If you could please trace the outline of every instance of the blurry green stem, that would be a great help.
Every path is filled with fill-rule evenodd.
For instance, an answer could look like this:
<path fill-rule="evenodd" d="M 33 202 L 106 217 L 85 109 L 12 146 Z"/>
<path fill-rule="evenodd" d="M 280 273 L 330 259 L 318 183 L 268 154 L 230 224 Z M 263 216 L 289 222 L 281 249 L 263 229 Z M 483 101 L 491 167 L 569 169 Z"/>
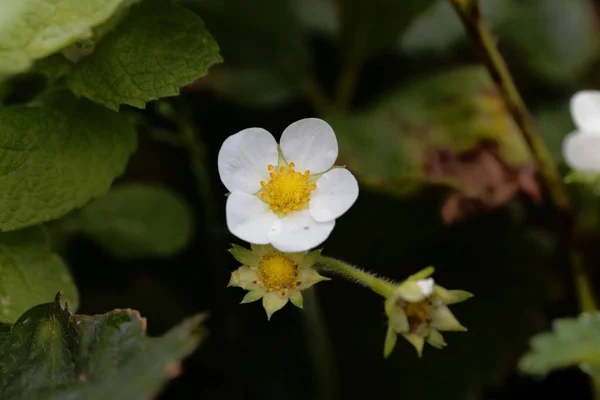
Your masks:
<path fill-rule="evenodd" d="M 460 17 L 472 42 L 477 49 L 506 105 L 513 118 L 520 129 L 524 138 L 530 149 L 534 158 L 539 166 L 541 173 L 550 192 L 556 207 L 566 214 L 570 213 L 570 202 L 561 178 L 541 137 L 534 126 L 533 120 L 519 93 L 508 69 L 497 47 L 494 39 L 481 18 L 480 5 L 479 0 L 449 0 Z"/>
<path fill-rule="evenodd" d="M 323 91 L 320 85 L 312 77 L 308 77 L 310 78 L 305 79 L 303 88 L 306 95 L 312 103 L 313 107 L 317 110 L 319 114 L 324 115 L 330 114 L 335 107 L 335 105 L 332 101 Z"/>
<path fill-rule="evenodd" d="M 585 271 L 582 261 L 582 257 L 576 252 L 572 252 L 571 257 L 571 263 L 574 282 L 576 288 L 580 310 L 582 312 L 593 312 L 597 310 L 597 303 L 593 293 L 592 285 L 588 276 Z"/>
<path fill-rule="evenodd" d="M 303 307 L 306 318 L 306 329 L 307 343 L 309 347 L 317 376 L 317 384 L 318 394 L 316 398 L 322 400 L 333 400 L 339 398 L 339 392 L 337 386 L 338 381 L 336 368 L 332 351 L 331 341 L 327 333 L 326 324 L 322 312 L 318 295 L 314 286 L 303 291 L 304 302 Z"/>
<path fill-rule="evenodd" d="M 195 178 L 195 184 L 197 193 L 202 200 L 205 212 L 205 218 L 206 224 L 210 229 L 214 229 L 217 224 L 215 220 L 216 212 L 215 202 L 212 196 L 211 187 L 211 181 L 207 171 L 206 162 L 206 152 L 203 140 L 197 138 L 194 126 L 190 115 L 185 114 L 182 118 L 177 120 L 180 129 L 179 134 L 179 139 L 182 147 L 188 152 L 189 164 Z"/>
<path fill-rule="evenodd" d="M 395 285 L 389 282 L 342 261 L 329 257 L 323 256 L 319 256 L 317 263 L 322 265 L 326 270 L 339 275 L 347 279 L 361 284 L 368 287 L 378 294 L 386 298 L 392 295 L 395 289 Z"/>
<path fill-rule="evenodd" d="M 348 59 L 345 64 L 338 80 L 335 95 L 336 104 L 343 109 L 348 107 L 351 102 L 359 71 L 359 63 L 353 59 Z"/>
<path fill-rule="evenodd" d="M 600 377 L 596 376 L 591 376 L 590 378 L 592 382 L 592 387 L 594 398 L 596 400 L 600 400 Z"/>

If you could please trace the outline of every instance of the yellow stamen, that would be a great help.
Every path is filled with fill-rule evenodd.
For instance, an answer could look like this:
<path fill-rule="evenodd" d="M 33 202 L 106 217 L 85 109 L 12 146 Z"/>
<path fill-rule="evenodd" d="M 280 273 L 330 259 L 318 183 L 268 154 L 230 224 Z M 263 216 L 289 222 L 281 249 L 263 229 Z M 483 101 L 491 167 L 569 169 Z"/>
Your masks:
<path fill-rule="evenodd" d="M 275 172 L 270 172 L 270 179 L 268 183 L 261 182 L 262 189 L 258 196 L 264 201 L 269 204 L 269 208 L 281 217 L 298 210 L 306 209 L 310 200 L 310 193 L 318 187 L 310 180 L 310 171 L 306 170 L 303 174 L 295 170 L 295 162 L 290 162 L 287 166 L 283 165 L 276 167 L 269 165 L 267 170 Z"/>
<path fill-rule="evenodd" d="M 259 260 L 258 269 L 263 284 L 267 290 L 280 290 L 294 287 L 298 276 L 298 265 L 282 254 L 276 254 L 278 255 L 264 256 Z"/>

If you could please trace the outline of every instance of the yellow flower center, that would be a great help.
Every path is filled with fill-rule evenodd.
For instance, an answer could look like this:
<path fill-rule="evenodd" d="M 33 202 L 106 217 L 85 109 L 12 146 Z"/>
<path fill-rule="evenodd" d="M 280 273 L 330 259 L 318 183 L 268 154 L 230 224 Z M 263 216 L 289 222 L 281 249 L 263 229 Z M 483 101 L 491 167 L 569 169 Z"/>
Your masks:
<path fill-rule="evenodd" d="M 274 255 L 261 257 L 258 266 L 259 274 L 265 287 L 268 289 L 277 290 L 294 287 L 298 276 L 298 266 L 293 261 L 281 254 Z"/>
<path fill-rule="evenodd" d="M 415 303 L 407 302 L 404 303 L 404 311 L 407 317 L 411 331 L 416 330 L 421 324 L 430 320 L 431 310 L 431 306 L 428 300 Z"/>
<path fill-rule="evenodd" d="M 267 182 L 261 181 L 262 188 L 259 197 L 264 201 L 269 204 L 270 209 L 279 216 L 284 216 L 291 212 L 307 208 L 310 198 L 311 191 L 316 190 L 316 185 L 310 181 L 310 171 L 306 170 L 303 174 L 299 172 L 295 171 L 295 165 L 292 161 L 288 166 L 281 166 L 276 168 L 272 165 L 267 166 L 270 172 L 270 180 Z"/>

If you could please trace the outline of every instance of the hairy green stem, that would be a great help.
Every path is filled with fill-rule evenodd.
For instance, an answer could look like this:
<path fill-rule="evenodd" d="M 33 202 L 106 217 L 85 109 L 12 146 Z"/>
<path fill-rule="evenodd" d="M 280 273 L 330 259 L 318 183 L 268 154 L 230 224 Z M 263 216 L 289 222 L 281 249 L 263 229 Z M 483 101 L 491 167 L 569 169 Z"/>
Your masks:
<path fill-rule="evenodd" d="M 471 40 L 478 51 L 488 71 L 501 95 L 508 110 L 521 131 L 524 139 L 528 145 L 534 158 L 540 169 L 543 178 L 557 208 L 566 213 L 570 213 L 570 201 L 559 173 L 542 139 L 535 126 L 531 116 L 497 47 L 494 39 L 481 17 L 479 0 L 449 0 L 462 21 Z"/>
<path fill-rule="evenodd" d="M 326 270 L 339 275 L 347 279 L 361 284 L 368 287 L 378 294 L 386 298 L 392 295 L 395 289 L 395 285 L 393 283 L 377 277 L 372 274 L 339 260 L 329 257 L 323 256 L 319 256 L 317 263 L 322 265 Z"/>

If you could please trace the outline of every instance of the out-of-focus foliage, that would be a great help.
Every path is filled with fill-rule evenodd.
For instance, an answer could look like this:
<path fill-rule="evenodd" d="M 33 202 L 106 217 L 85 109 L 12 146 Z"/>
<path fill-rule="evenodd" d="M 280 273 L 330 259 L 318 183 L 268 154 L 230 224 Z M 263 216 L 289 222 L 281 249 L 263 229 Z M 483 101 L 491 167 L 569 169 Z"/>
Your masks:
<path fill-rule="evenodd" d="M 82 233 L 94 239 L 107 251 L 116 257 L 127 258 L 150 257 L 163 257 L 172 255 L 180 251 L 190 242 L 193 226 L 192 213 L 187 203 L 177 194 L 165 187 L 135 183 L 118 186 L 107 194 L 95 200 L 72 217 L 66 220 L 64 228 L 71 233 Z"/>
<path fill-rule="evenodd" d="M 136 0 L 71 0 L 63 1 L 39 0 L 24 0 L 20 1 L 2 0 L 0 4 L 0 49 L 0 76 L 16 74 L 27 70 L 33 61 L 49 55 L 69 45 L 75 41 L 92 37 L 93 33 L 93 28 L 105 22 L 122 8 L 128 6 Z"/>
<path fill-rule="evenodd" d="M 79 295 L 69 271 L 62 258 L 51 249 L 50 238 L 47 231 L 40 226 L 8 233 L 0 233 L 0 297 L 0 322 L 11 323 L 15 321 L 28 309 L 44 302 L 51 298 L 59 291 L 63 294 L 62 300 L 67 302 L 72 310 L 77 310 L 79 303 Z"/>
<path fill-rule="evenodd" d="M 554 320 L 552 331 L 538 334 L 531 339 L 531 350 L 523 356 L 519 364 L 521 371 L 529 374 L 544 375 L 556 369 L 572 366 L 578 366 L 593 376 L 597 378 L 600 371 L 600 313 L 583 313 L 579 317 Z"/>
<path fill-rule="evenodd" d="M 180 360 L 190 354 L 200 344 L 203 334 L 199 327 L 202 317 L 198 316 L 188 319 L 159 338 L 146 337 L 146 320 L 135 310 L 115 310 L 106 314 L 92 316 L 74 315 L 61 307 L 57 297 L 56 302 L 38 305 L 29 310 L 9 329 L 0 329 L 0 397 L 8 399 L 82 399 L 99 400 L 108 398 L 145 400 L 156 394 L 166 380 L 178 375 L 181 369 Z"/>
<path fill-rule="evenodd" d="M 528 151 L 516 127 L 484 70 L 477 68 L 462 68 L 424 77 L 367 111 L 349 116 L 333 116 L 328 119 L 340 134 L 340 146 L 343 162 L 357 173 L 362 182 L 378 190 L 399 194 L 430 184 L 453 187 L 459 194 L 450 197 L 441 212 L 447 223 L 463 217 L 469 207 L 491 208 L 507 203 L 520 189 L 537 200 L 540 195 L 533 176 L 534 171 Z"/>
<path fill-rule="evenodd" d="M 428 0 L 404 2 L 400 2 L 393 0 L 342 0 L 338 2 L 340 13 L 341 47 L 346 58 L 352 63 L 361 62 L 371 56 L 376 55 L 396 41 L 400 33 L 406 28 L 413 18 L 433 4 L 434 0 Z"/>
<path fill-rule="evenodd" d="M 562 0 L 533 0 L 529 1 L 509 0 L 486 0 L 481 2 L 484 20 L 492 26 L 494 34 L 499 40 L 499 46 L 507 52 L 510 64 L 524 64 L 532 70 L 530 74 L 561 84 L 570 84 L 581 79 L 586 73 L 592 62 L 598 59 L 598 32 L 592 4 L 587 0 L 574 0 L 566 2 Z M 435 4 L 415 21 L 399 42 L 400 49 L 413 53 L 424 52 L 443 52 L 448 54 L 455 50 L 458 43 L 466 44 L 466 36 L 460 22 L 456 17 L 448 1 L 438 0 Z"/>

